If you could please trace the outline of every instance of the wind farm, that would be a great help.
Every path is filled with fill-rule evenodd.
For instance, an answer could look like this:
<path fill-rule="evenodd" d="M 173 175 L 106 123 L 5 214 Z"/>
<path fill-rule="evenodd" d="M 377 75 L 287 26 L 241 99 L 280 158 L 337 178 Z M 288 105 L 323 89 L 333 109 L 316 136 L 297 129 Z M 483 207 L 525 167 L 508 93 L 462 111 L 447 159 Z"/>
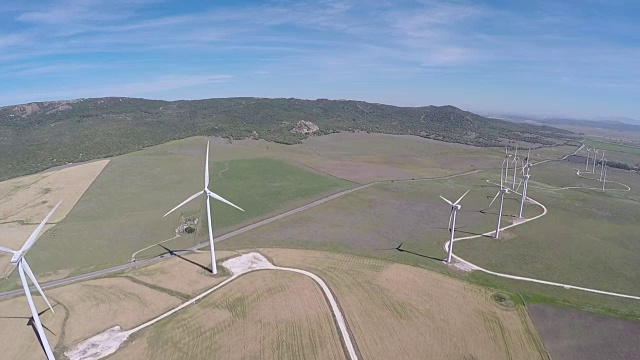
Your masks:
<path fill-rule="evenodd" d="M 250 198 L 240 199 L 244 212 L 240 212 L 235 204 L 229 205 L 226 194 L 240 193 L 245 187 L 238 183 L 238 192 L 229 190 L 227 181 L 235 182 L 240 179 L 247 179 L 246 172 L 234 173 L 235 162 L 242 164 L 250 153 L 260 154 L 265 148 L 257 142 L 250 141 L 240 144 L 222 144 L 208 139 L 196 138 L 147 150 L 148 157 L 137 154 L 132 168 L 141 169 L 137 162 L 157 158 L 162 154 L 176 154 L 175 149 L 180 149 L 179 158 L 191 158 L 189 168 L 203 168 L 197 159 L 204 159 L 205 165 L 204 185 L 202 190 L 192 195 L 168 212 L 168 215 L 179 213 L 178 225 L 188 218 L 206 216 L 192 225 L 198 228 L 195 233 L 177 233 L 172 236 L 167 226 L 164 238 L 158 238 L 156 246 L 138 245 L 142 252 L 135 251 L 135 262 L 125 261 L 118 268 L 99 267 L 85 278 L 76 279 L 63 275 L 74 272 L 56 268 L 57 282 L 39 282 L 40 288 L 53 294 L 54 301 L 46 300 L 42 305 L 48 310 L 42 328 L 51 328 L 53 319 L 63 316 L 76 321 L 66 321 L 62 328 L 74 326 L 64 330 L 64 334 L 75 334 L 61 339 L 52 333 L 46 334 L 53 342 L 48 351 L 44 345 L 36 347 L 41 355 L 32 354 L 45 358 L 95 359 L 110 355 L 125 358 L 132 356 L 158 356 L 158 352 L 153 352 L 151 343 L 143 347 L 126 345 L 131 334 L 140 332 L 147 341 L 151 341 L 151 332 L 159 334 L 155 329 L 164 329 L 164 324 L 183 321 L 182 309 L 190 304 L 214 296 L 206 302 L 215 308 L 227 301 L 214 295 L 227 287 L 233 290 L 235 281 L 233 267 L 224 266 L 224 271 L 218 271 L 217 265 L 252 252 L 267 256 L 268 261 L 279 266 L 277 249 L 297 248 L 302 240 L 305 248 L 290 251 L 285 258 L 298 269 L 304 269 L 322 277 L 324 273 L 322 261 L 312 267 L 304 266 L 305 262 L 293 261 L 294 255 L 304 257 L 305 251 L 317 251 L 321 254 L 343 254 L 343 259 L 357 259 L 361 256 L 377 258 L 384 264 L 402 263 L 410 266 L 401 271 L 407 271 L 414 266 L 426 267 L 426 272 L 436 271 L 443 274 L 445 282 L 471 281 L 481 287 L 486 286 L 486 276 L 490 277 L 493 289 L 498 288 L 501 294 L 510 294 L 514 290 L 527 295 L 531 291 L 557 297 L 565 301 L 580 303 L 584 301 L 620 311 L 632 311 L 637 306 L 638 296 L 633 285 L 635 276 L 632 271 L 628 276 L 617 276 L 617 281 L 611 284 L 608 272 L 602 272 L 587 283 L 571 276 L 572 271 L 561 271 L 563 263 L 554 263 L 547 272 L 538 272 L 534 269 L 526 270 L 524 263 L 507 261 L 499 254 L 514 252 L 512 245 L 525 241 L 526 245 L 518 252 L 531 255 L 532 240 L 525 240 L 530 232 L 518 230 L 551 218 L 548 214 L 559 211 L 563 215 L 563 208 L 558 201 L 569 194 L 575 199 L 581 198 L 585 201 L 595 201 L 617 207 L 618 200 L 632 193 L 633 178 L 617 171 L 610 173 L 606 158 L 600 153 L 598 160 L 602 179 L 590 167 L 587 173 L 571 170 L 571 162 L 556 158 L 546 158 L 535 150 L 527 150 L 526 156 L 515 156 L 515 145 L 501 156 L 499 151 L 488 149 L 476 156 L 485 160 L 470 162 L 470 168 L 447 175 L 408 177 L 403 179 L 393 178 L 357 184 L 344 179 L 335 184 L 340 186 L 321 190 L 315 195 L 317 200 L 293 200 L 290 211 L 277 211 L 251 222 L 241 222 L 235 226 L 231 225 L 215 226 L 216 221 L 223 220 L 215 214 L 235 214 L 222 207 L 218 210 L 208 205 L 209 198 L 220 199 L 221 204 L 240 214 L 252 212 Z M 90 315 L 82 315 L 91 308 L 84 304 L 83 297 L 69 297 L 66 288 L 82 286 L 71 292 L 103 294 L 95 299 L 100 299 L 107 294 L 115 294 L 104 298 L 112 306 L 118 306 L 135 311 L 136 305 L 117 294 L 134 294 L 142 299 L 156 299 L 149 311 L 141 312 L 135 317 L 114 316 L 112 321 L 104 317 L 92 322 L 98 327 L 79 327 L 79 319 Z M 291 170 L 295 172 L 304 169 L 333 182 L 337 180 L 312 168 L 301 167 L 305 163 L 317 165 L 318 144 L 301 146 L 291 153 L 286 146 L 273 149 L 277 157 L 288 156 L 286 162 L 299 161 Z M 346 358 L 375 357 L 379 354 L 388 353 L 394 348 L 390 345 L 374 351 L 373 343 L 377 341 L 365 332 L 349 333 L 348 338 L 353 345 L 355 351 L 343 353 Z M 189 170 L 169 177 L 174 190 L 159 189 L 158 193 L 169 194 L 175 191 L 182 192 L 189 189 L 191 183 L 202 184 L 203 178 L 198 172 Z M 64 221 L 49 228 L 37 245 L 59 241 L 75 227 L 64 230 L 65 223 L 76 223 L 75 215 L 73 208 Z M 346 324 L 353 324 L 356 305 L 345 306 L 347 300 L 338 293 L 335 299 L 341 311 L 338 315 L 330 310 L 320 310 L 327 316 L 342 316 Z M 345 337 L 314 339 L 303 336 L 304 332 L 293 336 L 303 340 L 300 346 L 305 346 L 306 341 L 319 342 L 328 349 L 333 348 L 327 357 L 336 357 L 339 351 L 335 344 L 345 341 Z M 440 213 L 435 219 L 441 219 L 441 203 L 443 199 L 449 209 L 448 225 L 443 228 L 441 222 L 424 222 L 424 214 Z M 99 186 L 100 177 L 109 178 L 109 173 L 99 175 L 84 197 L 92 202 L 99 198 L 90 193 L 94 185 L 101 193 L 109 183 Z M 535 325 L 523 314 L 521 320 L 510 325 L 515 333 Z M 413 146 L 432 149 L 448 147 L 445 143 L 416 140 Z M 122 175 L 118 163 L 128 164 L 130 160 L 124 155 L 123 160 L 115 158 L 110 160 L 114 170 L 107 168 L 103 171 L 116 171 L 114 175 Z M 30 263 L 36 264 L 32 271 L 36 275 L 41 267 L 39 260 L 47 257 L 32 251 Z M 540 340 L 529 342 L 528 355 L 539 354 L 543 346 Z M 338 143 L 330 142 L 324 151 L 330 158 L 332 150 L 345 139 L 342 135 L 335 138 Z M 207 203 L 199 210 L 192 201 L 200 195 L 206 195 Z M 353 204 L 367 204 L 368 211 L 357 216 Z M 387 136 L 386 140 L 400 144 L 415 140 L 398 137 Z M 192 334 L 196 336 L 205 329 L 214 329 L 221 324 L 215 321 Z M 325 324 L 339 330 L 341 324 L 330 321 L 330 317 L 321 321 Z M 516 297 L 509 301 L 511 295 L 498 295 L 508 303 L 521 303 Z M 44 228 L 57 207 L 50 210 L 46 219 L 40 225 L 40 231 Z M 21 293 L 8 289 L 9 299 L 1 302 L 20 300 L 12 297 Z M 458 192 L 459 196 L 455 202 L 447 199 L 444 195 Z M 348 232 L 341 231 L 343 221 L 349 221 L 352 225 Z M 44 309 L 32 300 L 35 314 L 41 313 Z M 209 190 L 210 182 L 214 185 L 225 198 Z M 343 157 L 342 161 L 363 161 L 358 157 Z M 579 146 L 573 149 L 574 154 L 582 151 L 589 154 L 584 147 Z M 361 164 L 376 169 L 378 163 L 374 161 Z M 397 305 L 400 312 L 409 311 L 406 305 Z M 233 314 L 237 312 L 236 304 L 226 310 Z M 357 141 L 358 136 L 366 140 L 366 136 L 355 135 L 348 140 Z M 192 309 L 187 316 L 191 319 L 198 314 Z M 315 151 L 306 155 L 306 146 L 311 146 Z M 107 276 L 107 279 L 91 280 L 93 276 Z M 243 283 L 245 289 L 251 282 L 249 276 Z M 496 254 L 498 258 L 489 261 L 488 254 Z M 296 350 L 285 357 L 294 357 L 299 354 Z M 163 219 L 161 206 L 156 219 Z M 262 191 L 272 191 L 268 182 Z M 259 312 L 254 314 L 256 321 L 262 318 Z M 312 321 L 303 317 L 291 321 Z M 549 230 L 557 229 L 557 225 L 547 225 Z M 486 163 L 487 170 L 475 166 Z M 373 233 L 379 228 L 389 229 L 383 232 Z M 343 278 L 338 276 L 336 284 L 342 284 Z M 219 229 L 216 237 L 212 237 L 214 228 Z M 250 172 L 255 164 L 243 168 Z M 295 187 L 300 182 L 294 181 L 288 186 Z M 572 266 L 580 266 L 576 260 L 571 261 Z M 169 196 L 165 203 L 170 204 L 173 196 Z M 162 224 L 173 217 L 166 215 Z M 223 348 L 217 349 L 223 353 L 231 350 Z M 490 167 L 498 162 L 502 162 L 502 166 Z M 131 198 L 131 207 L 138 203 Z M 50 270 L 43 275 L 50 279 Z M 298 285 L 289 290 L 294 294 Z M 153 316 L 159 316 L 162 320 L 153 320 Z M 307 286 L 300 283 L 300 291 Z M 355 222 L 351 221 L 356 215 L 359 220 Z M 217 271 L 217 276 L 206 276 Z M 273 281 L 264 278 L 263 282 L 269 283 Z M 425 328 L 425 337 L 431 331 Z M 541 262 L 546 263 L 540 256 L 536 256 Z M 25 266 L 24 276 L 29 276 Z M 211 163 L 210 154 L 216 159 Z M 362 242 L 361 238 L 368 238 L 367 242 Z M 334 285 L 326 284 L 335 291 Z M 189 179 L 183 186 L 185 176 Z M 240 159 L 233 154 L 242 154 Z M 4 246 L 3 250 L 14 251 Z M 109 330 L 119 325 L 118 330 Z M 55 233 L 57 227 L 63 230 Z M 263 159 L 270 165 L 271 160 Z M 82 206 L 82 198 L 77 206 Z M 217 251 L 213 251 L 212 241 Z M 396 296 L 392 291 L 388 296 Z M 97 350 L 87 351 L 88 347 Z M 263 195 L 251 195 L 258 198 Z M 421 234 L 430 234 L 426 238 Z M 628 254 L 630 260 L 634 254 Z M 105 307 L 103 311 L 112 311 Z M 286 193 L 291 194 L 291 187 Z M 563 291 L 559 296 L 556 291 Z M 18 308 L 18 301 L 13 307 Z M 558 255 L 563 256 L 562 249 Z M 266 288 L 259 291 L 270 291 Z M 380 314 L 385 312 L 381 307 Z M 268 351 L 262 348 L 259 352 Z M 207 151 L 202 154 L 203 147 Z M 515 351 L 513 347 L 507 351 Z M 592 235 L 599 236 L 595 231 Z M 39 341 L 32 335 L 34 341 Z M 371 276 L 362 274 L 357 276 Z"/>

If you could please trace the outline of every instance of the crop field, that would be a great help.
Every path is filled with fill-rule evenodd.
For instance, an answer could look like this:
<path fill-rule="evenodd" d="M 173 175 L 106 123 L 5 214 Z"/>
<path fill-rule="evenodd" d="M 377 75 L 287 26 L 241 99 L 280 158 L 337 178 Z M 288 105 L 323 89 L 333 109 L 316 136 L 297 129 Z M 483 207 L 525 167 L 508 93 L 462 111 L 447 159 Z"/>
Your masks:
<path fill-rule="evenodd" d="M 449 143 L 412 136 L 357 133 L 338 133 L 305 139 L 302 144 L 290 146 L 248 140 L 237 142 L 256 149 L 265 153 L 292 160 L 337 177 L 360 183 L 392 179 L 443 176 L 480 168 L 495 167 L 502 159 L 502 150 L 494 148 L 478 148 L 465 145 Z"/>
<path fill-rule="evenodd" d="M 614 151 L 635 154 L 640 155 L 640 147 L 636 147 L 628 146 L 607 142 L 599 141 L 591 139 L 585 140 L 585 145 L 599 149 L 609 150 Z"/>
<path fill-rule="evenodd" d="M 589 360 L 612 359 L 636 359 L 640 353 L 640 342 L 638 342 L 638 333 L 640 333 L 640 322 L 619 319 L 591 314 L 575 310 L 542 305 L 529 305 L 529 311 L 544 341 L 545 345 L 553 359 L 578 359 Z"/>
<path fill-rule="evenodd" d="M 25 298 L 26 297 L 22 296 L 2 301 L 0 301 L 0 337 L 2 345 L 2 352 L 0 355 L 3 359 L 39 359 L 43 357 L 42 349 L 38 341 L 35 328 L 31 321 L 31 314 Z M 63 332 L 64 319 L 68 314 L 65 308 L 59 305 L 49 296 L 48 297 L 52 304 L 55 314 L 51 313 L 43 299 L 39 296 L 34 296 L 34 301 L 36 306 L 40 313 L 40 319 L 45 329 L 46 335 L 52 347 L 59 342 Z"/>
<path fill-rule="evenodd" d="M 275 271 L 261 271 L 242 276 L 186 310 L 164 320 L 150 328 L 143 330 L 132 339 L 130 343 L 114 355 L 112 359 L 134 359 L 149 358 L 162 360 L 190 358 L 195 359 L 215 358 L 232 359 L 258 358 L 263 359 L 344 359 L 345 355 L 328 305 L 318 286 L 310 279 L 301 275 Z"/>
<path fill-rule="evenodd" d="M 57 203 L 61 200 L 64 200 L 49 222 L 54 223 L 64 219 L 82 195 L 109 162 L 108 160 L 101 160 L 80 165 L 28 176 L 13 179 L 0 183 L 0 234 L 2 234 L 0 245 L 17 250 L 22 246 L 29 236 Z M 11 257 L 5 253 L 0 253 L 0 274 L 4 277 L 13 266 L 7 260 Z M 48 224 L 45 229 L 51 228 Z M 35 244 L 37 248 L 41 244 Z"/>
<path fill-rule="evenodd" d="M 363 359 L 390 359 L 394 358 L 417 359 L 421 358 L 448 359 L 547 359 L 543 347 L 524 308 L 519 305 L 514 308 L 505 308 L 493 302 L 490 291 L 447 276 L 410 266 L 395 264 L 385 261 L 355 256 L 323 252 L 279 249 L 262 249 L 277 265 L 302 268 L 318 274 L 329 284 L 344 312 Z"/>
<path fill-rule="evenodd" d="M 211 261 L 209 251 L 192 254 L 181 254 L 180 258 L 174 257 L 155 264 L 132 270 L 127 271 L 126 274 L 134 279 L 156 287 L 162 288 L 166 292 L 174 294 L 183 298 L 188 298 L 200 293 L 207 289 L 212 287 L 226 279 L 223 272 L 223 268 L 219 266 L 219 274 L 213 277 L 208 270 Z M 225 251 L 216 251 L 217 263 L 226 257 L 230 257 L 234 253 Z"/>
<path fill-rule="evenodd" d="M 204 214 L 204 198 L 195 200 L 179 211 L 163 219 L 165 213 L 192 194 L 202 189 L 206 142 L 201 137 L 167 144 L 114 158 L 85 193 L 65 219 L 53 229 L 45 233 L 29 254 L 30 263 L 36 273 L 68 269 L 74 274 L 130 261 L 132 253 L 158 242 L 173 238 L 181 215 L 195 215 L 201 219 Z M 280 160 L 268 158 L 244 159 L 251 154 L 245 149 L 236 153 L 235 147 L 229 147 L 226 154 L 214 145 L 211 160 L 211 189 L 247 210 L 242 212 L 217 201 L 212 201 L 215 230 L 217 234 L 254 222 L 262 218 L 302 205 L 322 196 L 352 186 L 349 182 L 308 171 Z M 201 234 L 182 236 L 169 244 L 176 248 L 202 242 L 206 231 Z M 165 250 L 157 247 L 140 255 L 148 257 L 159 254 Z M 201 228 L 206 224 L 206 220 L 199 222 Z"/>

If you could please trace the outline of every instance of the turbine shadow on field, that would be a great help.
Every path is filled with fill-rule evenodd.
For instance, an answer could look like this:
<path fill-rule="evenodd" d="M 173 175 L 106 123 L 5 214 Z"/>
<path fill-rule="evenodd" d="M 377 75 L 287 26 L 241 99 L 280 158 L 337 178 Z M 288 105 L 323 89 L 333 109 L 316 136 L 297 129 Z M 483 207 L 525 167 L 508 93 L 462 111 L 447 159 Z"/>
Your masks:
<path fill-rule="evenodd" d="M 39 333 L 36 327 L 33 316 L 28 317 L 18 316 L 0 316 L 0 319 L 28 319 L 26 325 L 31 327 L 32 330 L 36 336 L 41 347 L 44 349 L 44 345 L 42 341 Z M 41 324 L 44 329 L 56 337 L 56 334 L 52 331 L 41 321 Z M 38 313 L 39 318 L 50 309 L 46 307 L 46 309 Z M 57 306 L 59 304 L 54 304 L 53 307 Z"/>
<path fill-rule="evenodd" d="M 207 267 L 203 265 L 193 261 L 178 254 L 177 252 L 162 245 L 158 244 L 158 246 L 159 246 L 166 250 L 169 255 L 176 257 L 194 265 L 199 267 L 204 270 L 210 273 L 212 272 L 211 268 Z"/>
<path fill-rule="evenodd" d="M 397 247 L 388 249 L 378 249 L 381 250 L 394 250 L 402 253 L 406 253 L 417 256 L 421 257 L 438 261 L 443 261 L 447 259 L 443 258 L 439 258 L 414 252 L 409 250 L 403 249 L 402 248 L 403 242 L 401 242 Z"/>
<path fill-rule="evenodd" d="M 473 232 L 462 230 L 460 230 L 464 228 L 467 226 L 463 226 L 459 227 L 456 227 L 455 232 L 457 233 L 455 234 L 461 233 L 466 234 L 479 236 L 483 237 L 492 238 L 492 236 L 487 235 L 475 232 Z M 448 230 L 448 228 L 444 227 L 430 227 L 434 229 Z M 505 215 L 504 215 L 502 216 L 507 216 Z"/>

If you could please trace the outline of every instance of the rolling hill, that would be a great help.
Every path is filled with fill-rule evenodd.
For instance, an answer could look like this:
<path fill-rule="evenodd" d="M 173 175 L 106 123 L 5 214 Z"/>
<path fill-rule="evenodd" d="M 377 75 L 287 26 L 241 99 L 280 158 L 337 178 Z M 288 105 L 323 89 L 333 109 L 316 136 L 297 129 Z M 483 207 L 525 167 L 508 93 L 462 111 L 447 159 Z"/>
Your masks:
<path fill-rule="evenodd" d="M 362 131 L 382 133 L 414 135 L 440 140 L 480 146 L 498 146 L 509 140 L 524 142 L 547 146 L 569 141 L 575 137 L 571 132 L 553 127 L 516 123 L 487 118 L 450 106 L 402 107 L 347 100 L 317 100 L 249 98 L 229 98 L 183 101 L 167 101 L 110 97 L 33 103 L 0 108 L 0 180 L 33 173 L 55 166 L 126 153 L 168 141 L 198 135 L 222 136 L 230 139 L 257 138 L 288 144 L 298 143 L 310 134 L 291 132 L 299 121 L 309 121 L 320 127 L 314 134 L 324 134 L 343 131 Z"/>

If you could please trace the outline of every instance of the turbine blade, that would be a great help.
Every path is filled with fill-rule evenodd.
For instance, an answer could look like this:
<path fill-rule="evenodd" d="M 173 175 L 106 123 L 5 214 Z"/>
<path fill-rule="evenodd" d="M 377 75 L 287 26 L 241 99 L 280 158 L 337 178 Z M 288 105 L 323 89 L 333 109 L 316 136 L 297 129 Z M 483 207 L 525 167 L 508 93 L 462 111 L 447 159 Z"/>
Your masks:
<path fill-rule="evenodd" d="M 500 190 L 494 197 L 490 203 L 488 207 L 489 209 L 491 206 L 500 194 L 501 192 Z"/>
<path fill-rule="evenodd" d="M 181 207 L 187 203 L 194 199 L 198 196 L 202 194 L 202 191 L 199 191 L 175 207 L 164 215 L 163 217 L 165 217 L 177 209 Z"/>
<path fill-rule="evenodd" d="M 210 196 L 215 199 L 223 202 L 238 209 L 242 211 L 244 211 L 244 210 L 236 205 L 225 199 L 217 194 L 210 191 L 208 192 L 209 196 Z"/>
<path fill-rule="evenodd" d="M 469 193 L 470 189 L 466 191 L 454 204 L 455 205 L 456 205 Z"/>
<path fill-rule="evenodd" d="M 26 274 L 37 289 L 40 294 L 43 298 L 52 312 L 53 313 L 55 313 L 50 303 L 44 293 L 42 289 L 36 279 L 25 258 L 22 258 L 21 262 L 24 270 Z"/>
<path fill-rule="evenodd" d="M 520 187 L 522 184 L 522 179 L 520 179 L 520 180 L 517 187 L 515 191 L 516 191 L 516 193 L 518 192 Z"/>
<path fill-rule="evenodd" d="M 205 164 L 205 165 L 204 187 L 207 188 L 209 184 L 209 140 L 207 143 L 206 159 Z"/>
<path fill-rule="evenodd" d="M 453 207 L 450 213 L 449 223 L 448 226 L 448 230 L 451 232 L 452 219 L 453 215 Z"/>
<path fill-rule="evenodd" d="M 2 246 L 0 246 L 0 251 L 11 254 L 14 254 L 15 252 L 15 251 Z"/>
<path fill-rule="evenodd" d="M 59 201 L 56 205 L 48 214 L 45 218 L 38 226 L 30 236 L 28 239 L 19 251 L 19 252 L 26 253 L 33 245 L 36 241 L 40 233 L 44 227 L 47 221 L 48 221 L 55 211 L 58 208 L 62 201 Z"/>
<path fill-rule="evenodd" d="M 439 197 L 441 198 L 449 204 L 453 206 L 453 203 L 447 199 L 442 196 Z"/>
<path fill-rule="evenodd" d="M 38 312 L 36 309 L 27 281 L 25 277 L 24 269 L 22 265 L 24 261 L 20 261 L 17 266 L 21 281 L 30 310 L 32 315 L 33 321 L 39 336 L 42 345 L 48 360 L 54 360 L 55 358 L 49 344 L 45 333 L 40 320 Z"/>

